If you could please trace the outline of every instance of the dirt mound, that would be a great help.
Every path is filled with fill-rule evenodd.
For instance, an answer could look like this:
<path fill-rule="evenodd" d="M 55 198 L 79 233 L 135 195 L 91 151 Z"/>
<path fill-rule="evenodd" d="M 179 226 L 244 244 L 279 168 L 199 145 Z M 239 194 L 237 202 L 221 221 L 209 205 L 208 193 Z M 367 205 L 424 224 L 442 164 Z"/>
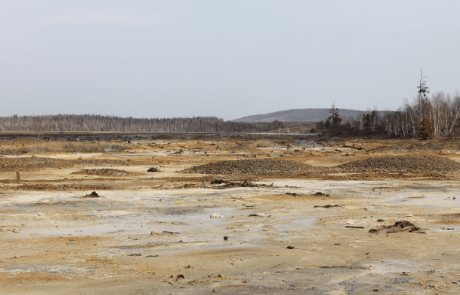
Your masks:
<path fill-rule="evenodd" d="M 142 173 L 133 172 L 129 172 L 124 170 L 114 169 L 86 169 L 71 173 L 74 174 L 88 175 L 105 176 L 114 177 L 125 176 L 130 176 L 139 175 Z"/>
<path fill-rule="evenodd" d="M 85 166 L 113 166 L 130 165 L 136 163 L 136 161 L 132 161 L 128 164 L 126 161 L 116 160 L 92 159 L 86 159 L 68 160 L 52 158 L 39 157 L 31 156 L 33 157 L 10 158 L 4 157 L 0 157 L 0 172 L 23 171 L 31 171 L 50 168 L 58 169 L 62 169 L 78 167 Z"/>
<path fill-rule="evenodd" d="M 386 226 L 381 227 L 383 228 L 377 229 L 373 229 L 369 230 L 369 233 L 390 233 L 409 232 L 413 232 L 424 233 L 421 228 L 408 221 L 396 221 L 394 225 Z"/>
<path fill-rule="evenodd" d="M 460 164 L 454 161 L 444 157 L 434 156 L 417 156 L 408 155 L 404 156 L 399 156 L 375 158 L 371 158 L 348 163 L 337 166 L 338 169 L 347 172 L 367 172 L 390 173 L 402 173 L 406 172 L 415 173 L 452 173 L 460 171 Z"/>
<path fill-rule="evenodd" d="M 216 162 L 197 166 L 182 171 L 186 173 L 218 174 L 253 174 L 257 175 L 280 174 L 296 174 L 312 170 L 313 166 L 293 161 L 279 160 L 272 160 L 265 159 L 261 160 L 240 160 Z"/>
<path fill-rule="evenodd" d="M 440 153 L 444 151 L 456 151 L 460 150 L 460 143 L 456 142 L 430 142 L 426 143 L 411 145 L 394 145 L 382 146 L 375 149 L 370 152 L 377 153 L 424 153 L 435 152 Z"/>

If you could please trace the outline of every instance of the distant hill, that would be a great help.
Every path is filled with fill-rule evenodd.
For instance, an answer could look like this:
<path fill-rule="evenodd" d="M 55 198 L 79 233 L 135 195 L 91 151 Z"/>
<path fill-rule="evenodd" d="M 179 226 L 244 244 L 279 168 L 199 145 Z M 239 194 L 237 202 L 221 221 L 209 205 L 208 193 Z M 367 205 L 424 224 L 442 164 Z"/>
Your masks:
<path fill-rule="evenodd" d="M 329 109 L 325 108 L 311 108 L 309 109 L 294 109 L 264 114 L 248 116 L 233 120 L 231 121 L 238 122 L 269 122 L 277 120 L 280 121 L 318 121 L 323 120 L 330 116 Z M 346 109 L 339 109 L 339 113 L 341 117 L 355 117 L 362 114 L 367 112 L 363 111 Z"/>

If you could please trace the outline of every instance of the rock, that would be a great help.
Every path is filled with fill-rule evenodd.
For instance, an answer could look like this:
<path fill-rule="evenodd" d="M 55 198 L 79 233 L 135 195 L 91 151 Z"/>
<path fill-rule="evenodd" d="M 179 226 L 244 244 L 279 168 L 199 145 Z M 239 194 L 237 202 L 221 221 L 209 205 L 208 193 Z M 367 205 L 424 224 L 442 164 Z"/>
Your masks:
<path fill-rule="evenodd" d="M 156 235 L 158 234 L 154 231 L 151 231 L 150 235 Z"/>
<path fill-rule="evenodd" d="M 250 214 L 249 217 L 264 217 L 269 216 L 265 213 L 252 213 L 254 214 Z"/>
<path fill-rule="evenodd" d="M 155 167 L 150 168 L 146 171 L 149 172 L 160 172 L 160 166 L 157 166 Z"/>
<path fill-rule="evenodd" d="M 181 274 L 177 275 L 176 280 L 176 281 L 183 280 L 185 279 L 184 275 Z"/>
<path fill-rule="evenodd" d="M 318 196 L 330 196 L 327 194 L 325 194 L 321 192 L 316 192 L 315 195 Z"/>
<path fill-rule="evenodd" d="M 214 180 L 210 183 L 213 184 L 223 184 L 226 182 L 224 180 L 220 179 L 212 179 Z"/>
<path fill-rule="evenodd" d="M 98 198 L 101 196 L 99 195 L 98 195 L 96 191 L 93 191 L 93 192 L 89 194 L 84 196 L 83 198 Z"/>
<path fill-rule="evenodd" d="M 411 214 L 407 214 L 406 217 L 413 217 L 413 215 Z"/>
<path fill-rule="evenodd" d="M 294 249 L 296 247 L 292 246 L 287 246 L 287 249 Z"/>
<path fill-rule="evenodd" d="M 228 240 L 228 236 L 224 236 L 223 238 L 226 242 Z"/>
<path fill-rule="evenodd" d="M 223 216 L 216 214 L 218 213 L 214 213 L 210 215 L 210 218 L 218 218 L 223 217 Z"/>
<path fill-rule="evenodd" d="M 15 229 L 14 228 L 12 232 L 15 233 L 21 233 Z"/>

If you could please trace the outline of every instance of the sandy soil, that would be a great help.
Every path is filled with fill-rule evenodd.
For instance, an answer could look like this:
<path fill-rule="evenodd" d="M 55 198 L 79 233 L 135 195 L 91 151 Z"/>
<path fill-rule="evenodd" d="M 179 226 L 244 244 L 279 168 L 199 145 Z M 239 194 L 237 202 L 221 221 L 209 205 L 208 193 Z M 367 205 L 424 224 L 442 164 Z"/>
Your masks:
<path fill-rule="evenodd" d="M 356 173 L 326 172 L 296 175 L 225 174 L 215 175 L 184 173 L 184 169 L 212 162 L 256 158 L 294 161 L 323 168 L 375 157 L 388 157 L 389 148 L 400 151 L 420 141 L 367 140 L 314 143 L 312 138 L 292 138 L 288 136 L 255 139 L 250 136 L 237 138 L 161 139 L 132 139 L 126 152 L 88 153 L 31 153 L 10 154 L 3 157 L 11 167 L 1 166 L 0 173 L 0 288 L 2 294 L 367 294 L 458 294 L 460 286 L 460 256 L 457 244 L 460 234 L 460 185 L 457 173 L 431 175 L 429 168 L 421 173 L 401 175 L 400 171 L 375 174 L 363 172 Z M 370 229 L 379 229 L 404 219 L 421 228 L 419 232 L 370 233 Z M 420 154 L 447 157 L 458 162 L 456 151 L 447 147 L 440 151 L 419 148 Z M 238 184 L 246 180 L 254 186 L 225 188 L 218 184 L 210 184 L 216 178 Z M 15 168 L 20 167 L 21 182 L 17 184 Z M 160 172 L 146 172 L 153 166 L 160 166 Z M 8 139 L 9 154 L 15 141 Z"/>

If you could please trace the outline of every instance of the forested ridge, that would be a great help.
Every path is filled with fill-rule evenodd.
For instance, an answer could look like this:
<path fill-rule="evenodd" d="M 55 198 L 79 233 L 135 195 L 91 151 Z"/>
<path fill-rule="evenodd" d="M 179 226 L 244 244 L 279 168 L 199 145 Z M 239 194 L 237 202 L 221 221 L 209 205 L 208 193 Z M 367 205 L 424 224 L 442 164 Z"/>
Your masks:
<path fill-rule="evenodd" d="M 285 122 L 293 122 L 295 121 L 300 122 L 304 122 L 308 121 L 311 122 L 318 121 L 326 119 L 329 115 L 329 109 L 325 108 L 309 108 L 307 109 L 294 109 L 274 112 L 266 114 L 263 114 L 248 116 L 233 120 L 233 121 L 238 122 L 268 122 L 277 120 Z M 355 117 L 360 116 L 365 113 L 365 111 L 345 109 L 339 109 L 341 117 Z"/>
<path fill-rule="evenodd" d="M 140 132 L 170 133 L 181 132 L 265 132 L 285 127 L 285 123 L 277 121 L 271 122 L 233 122 L 214 117 L 171 118 L 140 118 L 109 116 L 95 115 L 54 115 L 32 116 L 16 116 L 0 117 L 0 131 L 96 131 Z"/>

